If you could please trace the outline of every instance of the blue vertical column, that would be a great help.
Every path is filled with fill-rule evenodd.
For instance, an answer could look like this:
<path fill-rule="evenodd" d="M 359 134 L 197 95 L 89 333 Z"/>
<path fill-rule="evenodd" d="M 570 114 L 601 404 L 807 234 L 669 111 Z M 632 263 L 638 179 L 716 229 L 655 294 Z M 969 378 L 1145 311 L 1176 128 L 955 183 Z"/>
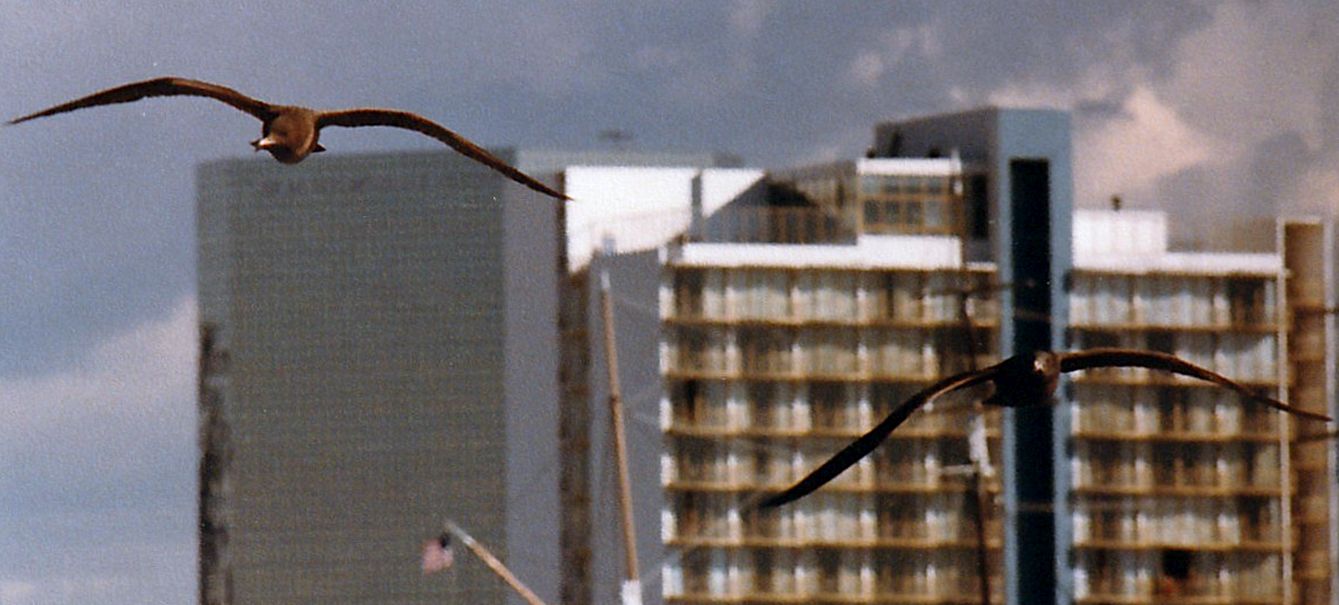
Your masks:
<path fill-rule="evenodd" d="M 1062 349 L 1067 321 L 1067 295 L 1064 285 L 1071 263 L 1071 195 L 1068 116 L 1058 112 L 1001 110 L 996 126 L 993 163 L 995 179 L 996 250 L 1001 278 L 1015 284 L 1004 299 L 1001 347 L 1003 355 Z M 1006 411 L 1004 426 L 1005 567 L 1008 601 L 1011 605 L 1045 603 L 1072 604 L 1072 544 L 1069 511 L 1069 420 L 1064 401 L 1067 389 L 1062 387 L 1057 395 L 1062 403 L 1057 407 L 1022 408 Z"/>
<path fill-rule="evenodd" d="M 1053 455 L 1052 440 L 1055 410 L 1048 406 L 1013 409 L 1010 424 L 1014 436 L 1007 445 L 1012 454 L 1011 476 L 1006 489 L 1012 494 L 1013 569 L 1018 603 L 1043 603 L 1047 595 L 1056 593 L 1057 577 L 1054 563 L 1057 559 L 1055 500 L 1054 466 L 1059 463 Z M 1015 354 L 1055 349 L 1051 331 L 1052 304 L 1050 293 L 1050 275 L 1052 242 L 1050 236 L 1050 163 L 1044 159 L 1009 159 L 1008 164 L 1011 223 L 1009 227 L 1010 265 L 1013 284 L 1012 348 Z"/>
<path fill-rule="evenodd" d="M 991 259 L 996 262 L 998 279 L 1015 285 L 1001 295 L 1000 355 L 1064 348 L 1068 316 L 1067 279 L 1072 263 L 1072 183 L 1069 115 L 1064 111 L 987 108 L 881 124 L 875 129 L 875 152 L 881 157 L 920 157 L 955 148 L 970 166 L 984 168 L 988 207 L 976 217 L 989 219 L 984 228 L 967 233 L 976 244 L 988 237 Z M 1004 568 L 1007 601 L 1010 605 L 1069 604 L 1073 603 L 1069 460 L 1070 424 L 1067 410 L 1067 384 L 1062 382 L 1060 407 L 1006 410 L 1003 425 Z"/>

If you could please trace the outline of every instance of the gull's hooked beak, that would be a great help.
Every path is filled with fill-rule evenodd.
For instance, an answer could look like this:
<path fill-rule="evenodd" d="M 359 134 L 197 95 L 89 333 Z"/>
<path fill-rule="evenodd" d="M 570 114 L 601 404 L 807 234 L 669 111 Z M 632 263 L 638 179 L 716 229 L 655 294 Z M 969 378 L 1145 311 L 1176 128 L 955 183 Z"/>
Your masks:
<path fill-rule="evenodd" d="M 278 142 L 270 136 L 266 136 L 262 138 L 255 140 L 250 143 L 254 151 L 258 152 L 263 150 L 267 150 L 278 145 Z"/>

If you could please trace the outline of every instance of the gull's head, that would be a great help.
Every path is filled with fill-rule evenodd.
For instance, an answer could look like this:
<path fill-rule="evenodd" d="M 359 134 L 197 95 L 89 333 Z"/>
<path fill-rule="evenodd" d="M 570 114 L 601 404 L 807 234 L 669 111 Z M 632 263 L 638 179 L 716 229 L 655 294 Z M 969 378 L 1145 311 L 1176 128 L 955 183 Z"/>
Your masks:
<path fill-rule="evenodd" d="M 993 380 L 996 386 L 995 393 L 986 401 L 990 404 L 1011 407 L 1023 407 L 1053 404 L 1061 368 L 1059 355 L 1046 351 L 1036 351 L 1010 357 L 996 366 L 996 374 Z"/>
<path fill-rule="evenodd" d="M 316 148 L 316 130 L 314 113 L 295 110 L 282 113 L 264 125 L 262 129 L 262 137 L 250 143 L 256 152 L 265 151 L 271 154 L 278 161 L 291 164 L 299 162 Z"/>
<path fill-rule="evenodd" d="M 1033 373 L 1044 380 L 1051 381 L 1057 377 L 1060 371 L 1060 365 L 1058 356 L 1052 352 L 1046 351 L 1038 351 L 1034 353 L 1032 364 L 1032 369 Z"/>
<path fill-rule="evenodd" d="M 255 152 L 264 151 L 268 152 L 277 160 L 282 163 L 291 164 L 299 162 L 306 155 L 296 153 L 292 147 L 280 137 L 270 133 L 250 143 Z"/>
<path fill-rule="evenodd" d="M 261 138 L 251 141 L 250 144 L 253 148 L 255 152 L 264 151 L 270 151 L 282 144 L 272 135 L 266 135 Z"/>

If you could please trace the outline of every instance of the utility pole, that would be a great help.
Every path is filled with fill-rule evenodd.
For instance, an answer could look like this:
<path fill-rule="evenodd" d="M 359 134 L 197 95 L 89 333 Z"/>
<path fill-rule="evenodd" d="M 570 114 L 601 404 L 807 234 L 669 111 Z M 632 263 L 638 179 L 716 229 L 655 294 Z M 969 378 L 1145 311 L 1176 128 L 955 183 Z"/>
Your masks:
<path fill-rule="evenodd" d="M 969 436 L 969 457 L 971 465 L 969 488 L 975 494 L 975 524 L 978 582 L 982 605 L 991 605 L 990 569 L 988 561 L 989 549 L 987 531 L 987 512 L 990 501 L 988 490 L 989 479 L 995 474 L 989 458 L 989 451 L 986 433 L 984 406 L 978 400 L 974 405 L 974 411 Z M 973 371 L 979 370 L 975 329 L 968 312 L 968 303 L 971 290 L 966 283 L 968 276 L 964 260 L 964 265 L 961 273 L 964 282 L 957 298 L 959 315 L 967 344 L 968 370 Z"/>
<path fill-rule="evenodd" d="M 546 605 L 537 595 L 526 586 L 487 549 L 451 520 L 447 519 L 445 523 L 446 530 L 454 536 L 482 561 L 497 575 L 531 605 Z"/>
<path fill-rule="evenodd" d="M 988 492 L 989 481 L 994 475 L 994 469 L 989 458 L 984 407 L 979 400 L 974 403 L 974 412 L 970 426 L 968 455 L 971 464 L 969 489 L 975 497 L 974 511 L 978 583 L 981 605 L 990 605 L 992 592 L 990 579 L 989 550 L 987 531 L 987 512 L 990 499 Z M 960 257 L 960 281 L 957 299 L 957 309 L 966 343 L 967 370 L 978 371 L 978 354 L 975 328 L 969 313 L 969 298 L 974 290 L 970 284 L 970 273 L 967 267 L 967 233 L 962 229 L 959 233 Z M 964 196 L 961 162 L 958 150 L 954 149 L 951 155 L 957 171 L 951 187 L 961 209 Z"/>
<path fill-rule="evenodd" d="M 619 485 L 619 497 L 625 553 L 626 577 L 621 589 L 622 605 L 642 605 L 641 587 L 636 549 L 633 512 L 629 477 L 622 405 L 609 277 L 607 270 L 601 270 L 601 303 L 604 332 L 604 346 L 608 379 L 611 428 L 614 443 Z"/>

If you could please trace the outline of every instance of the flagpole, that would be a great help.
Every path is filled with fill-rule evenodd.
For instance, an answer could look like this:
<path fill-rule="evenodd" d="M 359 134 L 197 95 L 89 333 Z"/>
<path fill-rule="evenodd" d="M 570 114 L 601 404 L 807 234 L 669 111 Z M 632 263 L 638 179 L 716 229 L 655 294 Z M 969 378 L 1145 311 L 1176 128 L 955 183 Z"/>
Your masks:
<path fill-rule="evenodd" d="M 521 582 L 489 551 L 450 519 L 446 519 L 445 524 L 446 530 L 456 537 L 497 575 L 531 605 L 546 605 L 538 596 Z"/>
<path fill-rule="evenodd" d="M 625 552 L 626 578 L 621 591 L 623 605 L 641 605 L 642 599 L 634 527 L 634 521 L 624 428 L 624 423 L 611 298 L 608 270 L 601 270 L 601 303 L 604 333 L 604 346 L 609 389 L 609 401 L 612 431 L 618 470 L 619 496 Z"/>

